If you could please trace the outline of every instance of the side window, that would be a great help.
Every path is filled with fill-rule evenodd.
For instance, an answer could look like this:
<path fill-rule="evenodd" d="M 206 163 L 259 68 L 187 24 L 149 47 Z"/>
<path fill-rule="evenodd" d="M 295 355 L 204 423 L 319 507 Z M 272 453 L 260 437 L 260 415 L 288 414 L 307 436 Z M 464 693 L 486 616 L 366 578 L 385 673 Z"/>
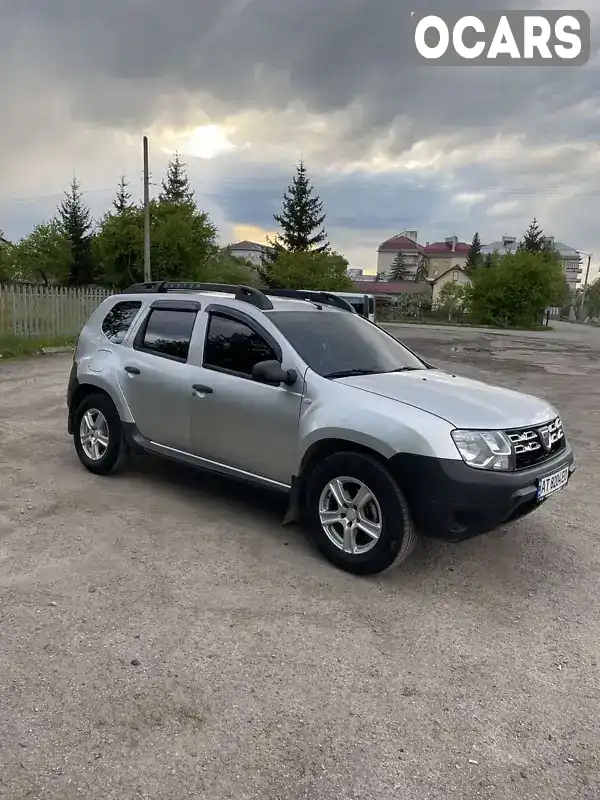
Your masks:
<path fill-rule="evenodd" d="M 185 362 L 187 359 L 191 337 L 196 318 L 197 312 L 156 308 L 151 310 L 145 329 L 143 338 L 138 345 L 139 349 L 161 356 Z"/>
<path fill-rule="evenodd" d="M 245 324 L 231 318 L 212 314 L 210 318 L 205 345 L 203 363 L 204 367 L 230 371 L 250 376 L 256 363 L 268 360 L 278 360 L 277 355 L 265 339 Z"/>
<path fill-rule="evenodd" d="M 106 337 L 112 342 L 117 344 L 121 344 L 130 328 L 142 305 L 140 301 L 124 301 L 116 304 L 107 314 L 102 323 L 102 330 Z"/>

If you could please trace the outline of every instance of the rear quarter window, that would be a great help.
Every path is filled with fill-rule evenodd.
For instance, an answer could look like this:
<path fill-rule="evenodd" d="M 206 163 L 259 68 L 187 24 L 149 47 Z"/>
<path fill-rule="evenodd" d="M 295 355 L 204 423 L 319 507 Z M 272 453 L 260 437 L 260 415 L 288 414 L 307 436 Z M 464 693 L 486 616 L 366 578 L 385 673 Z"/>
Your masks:
<path fill-rule="evenodd" d="M 107 338 L 112 342 L 116 344 L 121 344 L 128 332 L 142 305 L 141 301 L 123 301 L 116 304 L 106 315 L 102 323 L 102 331 Z"/>

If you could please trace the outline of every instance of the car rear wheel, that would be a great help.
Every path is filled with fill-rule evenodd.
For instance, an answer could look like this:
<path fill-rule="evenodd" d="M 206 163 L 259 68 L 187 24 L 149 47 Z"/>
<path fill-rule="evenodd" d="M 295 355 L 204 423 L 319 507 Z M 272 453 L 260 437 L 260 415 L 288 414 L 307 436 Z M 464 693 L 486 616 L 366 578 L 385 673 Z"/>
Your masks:
<path fill-rule="evenodd" d="M 108 396 L 101 393 L 95 393 L 86 397 L 77 408 L 74 417 L 74 443 L 77 454 L 82 464 L 91 472 L 103 475 L 115 472 L 124 466 L 129 455 L 129 449 L 125 440 L 120 419 L 113 403 Z"/>
<path fill-rule="evenodd" d="M 345 452 L 329 456 L 317 466 L 309 477 L 305 499 L 307 520 L 312 538 L 318 549 L 335 565 L 354 574 L 376 574 L 390 567 L 394 562 L 401 563 L 410 556 L 418 540 L 406 500 L 390 472 L 375 458 L 361 453 Z"/>

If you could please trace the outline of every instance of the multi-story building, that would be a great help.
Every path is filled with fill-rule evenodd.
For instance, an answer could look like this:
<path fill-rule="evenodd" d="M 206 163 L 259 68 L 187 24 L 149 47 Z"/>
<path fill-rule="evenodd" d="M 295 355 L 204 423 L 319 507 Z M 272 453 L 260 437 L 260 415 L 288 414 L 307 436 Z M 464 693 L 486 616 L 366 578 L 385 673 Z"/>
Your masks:
<path fill-rule="evenodd" d="M 258 266 L 261 265 L 263 256 L 275 252 L 274 247 L 245 240 L 231 245 L 230 244 L 227 248 L 231 255 L 237 258 L 245 259 Z"/>
<path fill-rule="evenodd" d="M 576 289 L 582 280 L 583 270 L 581 260 L 581 255 L 578 251 L 562 242 L 554 240 L 554 237 L 546 237 L 547 244 L 554 249 L 558 253 L 562 263 L 565 276 L 570 289 Z M 502 239 L 482 246 L 481 251 L 482 255 L 492 254 L 496 251 L 499 255 L 503 255 L 516 252 L 519 245 L 519 241 L 516 237 L 504 235 Z"/>
<path fill-rule="evenodd" d="M 427 242 L 424 248 L 424 255 L 427 266 L 427 279 L 437 279 L 451 270 L 461 270 L 465 267 L 470 246 L 465 242 L 459 241 L 456 236 L 452 236 L 445 239 L 446 240 L 432 243 Z"/>
<path fill-rule="evenodd" d="M 375 274 L 365 274 L 363 268 L 347 268 L 347 274 L 350 279 L 355 282 L 374 282 L 376 278 Z"/>
<path fill-rule="evenodd" d="M 407 230 L 381 243 L 378 249 L 377 266 L 377 275 L 384 280 L 389 276 L 392 265 L 398 254 L 402 252 L 407 279 L 414 279 L 424 254 L 424 248 L 417 242 L 418 232 L 413 230 Z"/>

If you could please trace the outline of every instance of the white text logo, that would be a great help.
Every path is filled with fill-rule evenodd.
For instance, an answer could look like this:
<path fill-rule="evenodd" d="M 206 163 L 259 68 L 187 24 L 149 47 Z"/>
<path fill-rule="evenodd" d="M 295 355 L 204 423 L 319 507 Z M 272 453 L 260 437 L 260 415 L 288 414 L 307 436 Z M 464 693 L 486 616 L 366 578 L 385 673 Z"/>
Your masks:
<path fill-rule="evenodd" d="M 521 11 L 501 12 L 486 11 L 475 15 L 431 14 L 423 16 L 413 13 L 414 41 L 420 61 L 440 66 L 491 65 L 559 65 L 580 66 L 588 61 L 590 54 L 590 19 L 584 11 L 534 13 Z"/>

